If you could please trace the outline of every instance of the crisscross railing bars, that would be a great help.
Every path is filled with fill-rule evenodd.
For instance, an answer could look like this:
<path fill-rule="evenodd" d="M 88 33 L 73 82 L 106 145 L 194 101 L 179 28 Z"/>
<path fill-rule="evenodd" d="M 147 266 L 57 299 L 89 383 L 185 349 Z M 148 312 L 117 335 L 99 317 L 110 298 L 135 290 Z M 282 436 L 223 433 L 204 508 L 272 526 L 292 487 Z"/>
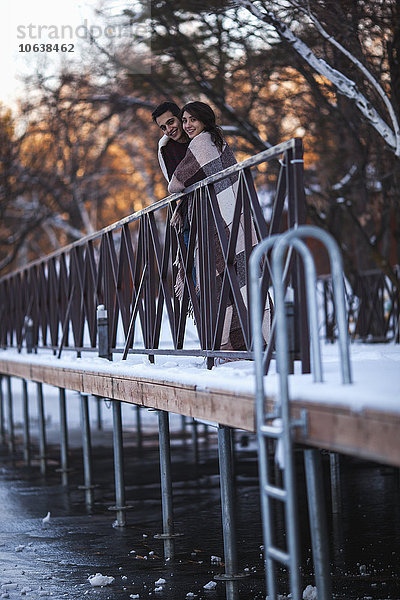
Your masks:
<path fill-rule="evenodd" d="M 398 288 L 400 284 L 400 266 L 394 268 L 399 281 L 398 287 L 388 279 L 382 271 L 377 269 L 366 271 L 362 271 L 355 276 L 352 290 L 347 290 L 346 299 L 349 323 L 349 330 L 353 338 L 376 341 L 388 341 L 392 338 L 396 343 L 400 343 L 400 307 L 398 297 Z M 325 338 L 333 342 L 336 338 L 336 322 L 332 299 L 332 286 L 331 275 L 318 277 L 322 287 L 325 325 Z"/>
<path fill-rule="evenodd" d="M 303 152 L 301 139 L 293 139 L 265 151 L 187 188 L 184 193 L 172 195 L 99 231 L 3 277 L 0 281 L 0 342 L 2 347 L 23 347 L 25 330 L 28 320 L 32 323 L 32 336 L 34 349 L 48 348 L 59 356 L 63 350 L 95 351 L 98 345 L 97 306 L 104 305 L 108 315 L 109 353 L 145 353 L 153 361 L 156 354 L 187 354 L 207 357 L 210 365 L 216 356 L 252 358 L 252 340 L 249 318 L 248 261 L 253 248 L 259 240 L 305 222 L 305 205 L 303 183 Z M 309 365 L 306 320 L 298 317 L 305 315 L 300 268 L 293 257 L 287 275 L 294 290 L 295 332 L 295 351 L 303 362 L 303 370 L 308 371 Z M 261 210 L 253 180 L 252 168 L 279 159 L 281 164 L 277 179 L 271 219 L 268 225 Z M 232 222 L 227 228 L 218 198 L 219 184 L 228 178 L 235 181 L 236 190 Z M 178 203 L 189 199 L 192 207 L 186 231 L 179 231 L 171 225 L 171 217 Z M 236 345 L 225 345 L 227 323 L 236 325 Z M 174 289 L 178 273 L 177 256 L 182 267 L 182 292 L 179 300 Z M 264 294 L 267 299 L 270 283 L 270 268 L 267 260 L 264 265 Z M 198 340 L 188 337 L 188 312 L 193 316 Z M 274 326 L 272 322 L 272 335 L 269 339 L 270 357 L 273 349 Z M 169 335 L 162 334 L 166 327 Z"/>

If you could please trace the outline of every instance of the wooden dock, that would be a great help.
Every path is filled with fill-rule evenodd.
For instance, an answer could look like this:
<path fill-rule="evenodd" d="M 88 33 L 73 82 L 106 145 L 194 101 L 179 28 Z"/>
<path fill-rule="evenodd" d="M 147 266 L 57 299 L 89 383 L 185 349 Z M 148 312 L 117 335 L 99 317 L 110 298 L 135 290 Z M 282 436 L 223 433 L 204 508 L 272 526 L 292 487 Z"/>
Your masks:
<path fill-rule="evenodd" d="M 255 432 L 254 396 L 250 394 L 242 394 L 219 389 L 200 389 L 194 385 L 155 380 L 105 372 L 94 369 L 82 371 L 78 369 L 30 363 L 28 356 L 26 361 L 0 358 L 0 374 L 43 383 L 79 392 L 179 414 L 224 425 L 251 432 Z M 302 409 L 307 410 L 307 431 L 296 430 L 296 439 L 298 443 L 400 467 L 400 414 L 370 409 L 356 412 L 341 404 L 328 404 L 316 401 L 297 400 L 292 402 L 293 416 L 299 416 Z M 266 400 L 271 405 L 268 409 L 272 408 L 273 397 Z"/>

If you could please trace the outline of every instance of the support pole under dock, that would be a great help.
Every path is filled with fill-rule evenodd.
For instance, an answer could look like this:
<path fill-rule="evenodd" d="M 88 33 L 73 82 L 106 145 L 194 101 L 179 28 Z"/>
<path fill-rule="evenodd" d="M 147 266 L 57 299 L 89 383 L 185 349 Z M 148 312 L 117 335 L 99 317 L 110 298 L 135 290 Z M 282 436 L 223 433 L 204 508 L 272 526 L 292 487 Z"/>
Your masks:
<path fill-rule="evenodd" d="M 239 580 L 246 576 L 238 573 L 238 567 L 234 503 L 233 467 L 232 446 L 232 432 L 231 428 L 224 426 L 218 426 L 218 441 L 221 495 L 221 502 L 224 548 L 225 574 L 215 576 L 215 579 L 224 581 L 226 585 L 226 600 L 239 600 Z"/>
<path fill-rule="evenodd" d="M 141 411 L 141 407 L 137 404 L 135 408 L 136 410 L 136 421 L 137 441 L 137 446 L 139 450 L 141 450 L 143 446 L 143 437 L 142 428 Z"/>
<path fill-rule="evenodd" d="M 116 492 L 116 506 L 111 508 L 116 511 L 116 525 L 123 528 L 126 524 L 126 513 L 125 492 L 124 469 L 123 446 L 122 417 L 121 401 L 112 401 L 113 423 L 113 439 L 114 461 L 115 490 Z"/>
<path fill-rule="evenodd" d="M 333 514 L 337 514 L 341 512 L 342 508 L 341 501 L 341 492 L 340 469 L 340 455 L 336 453 L 331 452 L 329 455 L 330 463 L 330 474 L 331 488 L 332 510 Z"/>
<path fill-rule="evenodd" d="M 100 431 L 103 429 L 102 416 L 102 402 L 103 398 L 97 397 L 95 398 L 96 402 L 96 408 L 97 426 L 97 430 Z"/>
<path fill-rule="evenodd" d="M 198 465 L 199 461 L 199 450 L 198 429 L 198 424 L 196 420 L 192 419 L 192 434 L 193 456 L 195 464 L 196 465 Z"/>
<path fill-rule="evenodd" d="M 24 378 L 22 381 L 22 388 L 23 410 L 23 428 L 24 450 L 24 461 L 26 466 L 30 466 L 31 462 L 30 432 L 29 425 L 29 414 L 28 391 L 28 387 L 27 382 Z"/>
<path fill-rule="evenodd" d="M 60 447 L 61 469 L 60 467 L 62 485 L 67 487 L 68 483 L 68 474 L 69 470 L 68 465 L 68 432 L 67 423 L 66 400 L 66 394 L 64 388 L 59 388 L 59 404 L 60 426 L 60 440 L 61 442 Z"/>
<path fill-rule="evenodd" d="M 318 600 L 331 600 L 332 596 L 329 560 L 329 539 L 324 498 L 322 465 L 320 451 L 315 449 L 306 449 L 304 453 L 308 503 L 312 548 L 316 587 Z"/>
<path fill-rule="evenodd" d="M 39 449 L 40 471 L 42 475 L 46 475 L 47 465 L 46 450 L 47 452 L 46 437 L 45 416 L 44 411 L 43 384 L 38 382 L 37 385 L 37 392 L 38 414 L 39 436 Z"/>
<path fill-rule="evenodd" d="M 7 405 L 8 411 L 8 444 L 9 452 L 13 455 L 15 452 L 15 443 L 14 430 L 13 407 L 12 386 L 11 381 L 11 377 L 7 375 L 6 379 L 7 383 L 7 389 L 8 395 L 7 393 L 8 407 Z"/>
<path fill-rule="evenodd" d="M 5 443 L 5 431 L 4 412 L 4 406 L 3 383 L 3 376 L 0 375 L 0 443 L 3 444 Z"/>
<path fill-rule="evenodd" d="M 173 512 L 172 491 L 171 461 L 170 446 L 169 416 L 167 411 L 157 411 L 159 423 L 159 441 L 160 467 L 162 502 L 163 533 L 155 536 L 158 539 L 162 539 L 164 543 L 164 558 L 169 560 L 174 558 L 175 552 L 174 537 L 178 537 L 174 532 Z"/>
<path fill-rule="evenodd" d="M 186 416 L 182 415 L 181 416 L 181 426 L 182 440 L 185 445 L 186 443 Z"/>
<path fill-rule="evenodd" d="M 87 507 L 91 508 L 93 504 L 93 495 L 92 472 L 91 441 L 89 415 L 88 396 L 81 393 L 81 417 L 82 439 L 83 460 L 84 472 L 84 485 L 78 487 L 85 490 L 85 498 Z"/>

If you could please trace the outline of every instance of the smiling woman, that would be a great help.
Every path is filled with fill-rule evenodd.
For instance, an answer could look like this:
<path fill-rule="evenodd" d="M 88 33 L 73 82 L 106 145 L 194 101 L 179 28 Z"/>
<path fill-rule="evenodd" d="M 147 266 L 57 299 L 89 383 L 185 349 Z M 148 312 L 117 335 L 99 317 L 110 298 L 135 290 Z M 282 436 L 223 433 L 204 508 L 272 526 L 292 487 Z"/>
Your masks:
<path fill-rule="evenodd" d="M 233 165 L 237 162 L 231 149 L 224 139 L 220 128 L 217 124 L 214 112 L 208 104 L 198 101 L 185 105 L 181 112 L 183 128 L 191 140 L 185 156 L 175 169 L 168 187 L 169 193 L 180 192 L 185 188 Z M 213 185 L 226 234 L 228 240 L 232 229 L 237 199 L 238 175 L 229 175 Z M 246 346 L 236 306 L 229 300 L 225 316 L 221 344 L 222 350 L 245 350 Z M 176 209 L 170 223 L 188 239 L 194 210 L 194 196 L 191 194 L 184 197 Z M 237 273 L 240 290 L 243 298 L 247 298 L 245 269 L 242 268 L 245 263 L 244 220 L 242 208 L 236 243 L 234 264 Z M 226 266 L 217 230 L 213 224 L 214 235 L 209 237 L 208 243 L 213 245 L 213 252 L 215 257 L 217 305 L 220 299 L 223 279 Z M 175 291 L 178 299 L 182 299 L 185 285 L 185 277 L 182 257 L 177 256 L 178 271 L 175 286 Z M 196 293 L 201 293 L 201 286 L 198 251 L 196 246 L 195 255 L 195 274 Z M 268 306 L 265 324 L 266 340 L 269 336 L 271 314 Z M 257 243 L 257 237 L 253 227 L 251 242 L 253 246 Z"/>
<path fill-rule="evenodd" d="M 169 193 L 181 192 L 184 188 L 236 163 L 236 159 L 223 137 L 221 129 L 216 123 L 215 113 L 208 104 L 198 101 L 185 104 L 180 113 L 184 130 L 192 141 L 190 142 L 187 153 L 175 170 L 168 187 Z M 229 177 L 227 181 L 220 182 L 219 186 L 229 187 L 233 184 Z"/>
<path fill-rule="evenodd" d="M 202 132 L 205 128 L 205 124 L 201 121 L 195 117 L 189 114 L 186 110 L 183 114 L 182 119 L 183 127 L 191 140 L 197 135 Z"/>

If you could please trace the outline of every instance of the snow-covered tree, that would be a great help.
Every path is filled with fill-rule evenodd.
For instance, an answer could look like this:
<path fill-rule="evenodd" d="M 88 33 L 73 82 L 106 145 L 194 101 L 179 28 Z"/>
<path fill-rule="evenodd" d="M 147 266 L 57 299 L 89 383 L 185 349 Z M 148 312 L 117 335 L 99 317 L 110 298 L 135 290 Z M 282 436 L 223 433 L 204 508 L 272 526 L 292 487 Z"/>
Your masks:
<path fill-rule="evenodd" d="M 238 4 L 251 13 L 258 21 L 274 28 L 279 35 L 313 70 L 330 83 L 337 92 L 353 101 L 362 116 L 375 130 L 397 157 L 400 158 L 400 135 L 399 116 L 395 106 L 395 98 L 391 97 L 391 89 L 385 76 L 388 72 L 387 67 L 380 65 L 380 73 L 375 74 L 376 66 L 370 61 L 372 57 L 385 59 L 385 34 L 390 29 L 394 29 L 400 17 L 400 9 L 397 2 L 387 1 L 387 24 L 379 23 L 383 35 L 378 43 L 376 37 L 372 32 L 377 15 L 373 8 L 382 8 L 382 2 L 354 2 L 353 7 L 347 3 L 320 0 L 312 3 L 304 0 L 291 0 L 287 2 L 256 0 L 237 0 Z M 337 51 L 328 60 L 309 45 L 296 30 L 300 21 L 309 22 L 320 36 Z M 348 43 L 349 26 L 357 28 L 350 32 L 355 39 Z M 342 42 L 338 33 L 345 30 L 345 38 Z M 339 53 L 344 60 L 335 65 Z M 373 51 L 365 51 L 371 43 Z M 324 18 L 330 28 L 330 32 L 324 22 Z M 355 50 L 351 49 L 356 39 Z M 393 17 L 392 27 L 388 24 Z"/>

